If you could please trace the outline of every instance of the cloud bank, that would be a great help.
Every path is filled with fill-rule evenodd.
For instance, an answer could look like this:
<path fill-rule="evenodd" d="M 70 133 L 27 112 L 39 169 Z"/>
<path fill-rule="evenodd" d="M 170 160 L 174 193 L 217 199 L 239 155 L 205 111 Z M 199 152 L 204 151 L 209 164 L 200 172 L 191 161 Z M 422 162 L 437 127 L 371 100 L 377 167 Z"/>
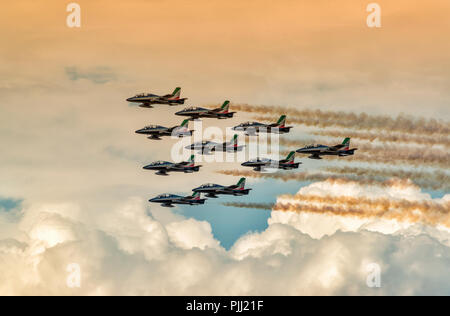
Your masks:
<path fill-rule="evenodd" d="M 180 217 L 166 223 L 156 220 L 149 211 L 145 202 L 138 198 L 130 198 L 120 206 L 111 210 L 109 216 L 99 221 L 86 221 L 80 207 L 75 203 L 27 205 L 16 210 L 16 218 L 0 218 L 1 229 L 16 220 L 13 230 L 0 241 L 0 294 L 55 294 L 110 295 L 116 294 L 155 295 L 302 295 L 361 294 L 365 295 L 450 294 L 450 276 L 447 272 L 450 261 L 450 231 L 438 226 L 432 227 L 397 219 L 347 217 L 328 212 L 318 213 L 302 213 L 273 211 L 267 229 L 260 233 L 250 233 L 240 238 L 230 250 L 226 251 L 213 236 L 209 223 Z M 435 201 L 414 185 L 375 186 L 324 180 L 300 189 L 299 194 L 321 196 L 349 196 L 371 198 L 403 198 L 415 203 L 448 201 L 448 196 Z M 67 285 L 67 265 L 77 263 L 81 269 L 81 287 L 72 288 Z M 368 288 L 366 281 L 371 263 L 381 266 L 381 288 Z M 277 203 L 293 198 L 281 196 Z"/>

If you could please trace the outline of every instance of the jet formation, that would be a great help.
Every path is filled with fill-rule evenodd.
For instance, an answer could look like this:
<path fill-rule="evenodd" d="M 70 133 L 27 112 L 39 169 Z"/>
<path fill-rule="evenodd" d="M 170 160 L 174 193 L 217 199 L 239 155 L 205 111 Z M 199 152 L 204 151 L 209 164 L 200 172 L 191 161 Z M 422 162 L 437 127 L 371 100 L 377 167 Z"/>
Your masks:
<path fill-rule="evenodd" d="M 295 151 L 291 151 L 285 159 L 277 160 L 258 157 L 240 164 L 244 167 L 250 167 L 258 173 L 273 168 L 283 170 L 289 170 L 298 169 L 301 162 L 295 162 L 295 153 L 308 154 L 310 159 L 322 159 L 321 156 L 334 155 L 341 157 L 353 155 L 357 148 L 350 148 L 350 138 L 346 138 L 342 143 L 333 146 L 319 145 L 308 145 Z M 175 113 L 174 115 L 188 117 L 179 126 L 167 127 L 159 125 L 150 125 L 135 131 L 135 133 L 147 135 L 149 139 L 159 140 L 164 136 L 186 137 L 192 135 L 194 131 L 188 128 L 189 121 L 204 118 L 210 118 L 223 119 L 232 118 L 236 112 L 229 112 L 230 101 L 226 100 L 221 107 L 210 109 L 199 107 L 188 107 Z M 164 207 L 172 207 L 176 204 L 191 205 L 203 205 L 207 199 L 201 197 L 202 192 L 208 198 L 216 198 L 220 195 L 244 196 L 249 194 L 251 188 L 245 188 L 245 178 L 241 178 L 236 184 L 226 186 L 213 183 L 207 183 L 193 189 L 193 195 L 182 196 L 168 193 L 157 195 L 148 202 L 157 203 Z M 277 122 L 269 124 L 257 122 L 245 122 L 233 127 L 233 131 L 243 132 L 248 136 L 258 136 L 258 133 L 269 133 L 284 134 L 289 133 L 292 126 L 286 126 L 286 115 L 281 115 Z M 195 165 L 195 155 L 191 155 L 188 161 L 172 162 L 159 160 L 144 166 L 143 169 L 154 171 L 156 175 L 165 176 L 172 172 L 191 173 L 199 172 L 202 165 Z M 161 96 L 149 93 L 139 94 L 125 100 L 129 102 L 138 103 L 140 107 L 152 108 L 154 104 L 160 104 L 175 105 L 184 104 L 187 98 L 181 98 L 181 88 L 177 87 L 172 93 Z M 238 133 L 228 142 L 219 143 L 208 140 L 194 143 L 185 147 L 200 154 L 209 154 L 216 151 L 225 152 L 239 152 L 246 146 L 238 146 Z"/>
<path fill-rule="evenodd" d="M 250 188 L 245 189 L 245 178 L 241 178 L 236 185 L 223 186 L 223 185 L 209 183 L 201 185 L 201 186 L 193 189 L 193 194 L 189 196 L 181 196 L 167 193 L 159 195 L 154 198 L 150 199 L 148 202 L 159 203 L 164 207 L 173 207 L 173 204 L 184 204 L 189 205 L 204 204 L 206 199 L 201 197 L 201 193 L 206 193 L 206 198 L 217 198 L 217 195 L 226 195 L 241 196 L 249 194 Z"/>

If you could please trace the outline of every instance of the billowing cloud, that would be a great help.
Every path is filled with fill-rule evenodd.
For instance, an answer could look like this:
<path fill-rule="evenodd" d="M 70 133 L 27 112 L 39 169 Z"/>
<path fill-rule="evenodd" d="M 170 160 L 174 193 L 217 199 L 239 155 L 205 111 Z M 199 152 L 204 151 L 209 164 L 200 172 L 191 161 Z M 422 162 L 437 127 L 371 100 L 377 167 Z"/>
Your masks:
<path fill-rule="evenodd" d="M 209 223 L 188 219 L 178 218 L 164 224 L 151 216 L 140 198 L 131 198 L 109 212 L 109 217 L 96 221 L 88 220 L 78 206 L 72 203 L 31 205 L 23 208 L 15 226 L 18 232 L 0 240 L 0 294 L 73 294 L 94 295 L 117 294 L 261 295 L 278 294 L 296 295 L 301 294 L 361 294 L 368 295 L 391 294 L 450 294 L 450 276 L 446 272 L 450 263 L 450 231 L 401 221 L 378 218 L 353 218 L 326 213 L 320 214 L 273 211 L 267 229 L 260 233 L 250 233 L 240 238 L 230 250 L 225 251 L 213 237 Z M 313 194 L 365 196 L 401 196 L 414 202 L 431 198 L 413 186 L 375 187 L 324 181 L 302 188 L 298 193 L 305 195 Z M 381 267 L 381 288 L 367 287 L 368 268 L 375 263 Z M 70 288 L 66 283 L 71 272 L 67 270 L 68 264 L 78 264 L 81 270 L 81 287 Z M 280 197 L 279 203 L 288 197 Z"/>

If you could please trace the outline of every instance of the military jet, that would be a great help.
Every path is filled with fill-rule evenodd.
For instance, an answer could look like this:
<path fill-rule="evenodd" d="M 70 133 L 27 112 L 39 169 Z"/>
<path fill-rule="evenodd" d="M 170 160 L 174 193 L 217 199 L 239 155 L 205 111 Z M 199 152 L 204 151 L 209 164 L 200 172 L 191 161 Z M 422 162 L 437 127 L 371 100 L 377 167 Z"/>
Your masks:
<path fill-rule="evenodd" d="M 334 146 L 328 146 L 319 144 L 315 145 L 310 145 L 296 150 L 297 153 L 306 154 L 311 154 L 308 158 L 313 159 L 322 159 L 321 156 L 325 155 L 329 155 L 346 156 L 353 155 L 355 150 L 357 150 L 357 148 L 350 149 L 350 138 L 346 137 L 342 143 Z"/>
<path fill-rule="evenodd" d="M 199 107 L 189 107 L 175 113 L 175 115 L 184 116 L 189 116 L 191 120 L 202 118 L 214 118 L 221 119 L 232 118 L 235 112 L 229 112 L 229 105 L 230 101 L 226 100 L 220 108 L 210 109 Z"/>
<path fill-rule="evenodd" d="M 243 166 L 248 167 L 252 167 L 254 171 L 263 171 L 267 168 L 274 168 L 286 170 L 295 169 L 299 168 L 299 164 L 301 164 L 301 162 L 294 163 L 295 157 L 295 152 L 291 151 L 286 158 L 278 161 L 266 158 L 258 158 L 250 160 L 241 164 Z"/>
<path fill-rule="evenodd" d="M 260 132 L 271 133 L 276 133 L 281 134 L 288 133 L 293 126 L 285 126 L 286 119 L 286 115 L 282 115 L 276 123 L 268 124 L 261 123 L 257 122 L 248 122 L 242 123 L 232 128 L 233 130 L 238 131 L 244 131 L 246 135 L 253 136 L 258 135 L 256 134 Z"/>
<path fill-rule="evenodd" d="M 194 150 L 198 150 L 199 153 L 204 154 L 209 154 L 214 151 L 229 152 L 235 152 L 240 151 L 242 150 L 244 146 L 238 146 L 238 139 L 237 141 L 238 136 L 239 135 L 235 134 L 230 142 L 226 142 L 222 143 L 222 144 L 211 141 L 205 141 L 197 142 L 185 147 L 187 149 Z"/>
<path fill-rule="evenodd" d="M 157 125 L 150 125 L 143 128 L 135 131 L 135 133 L 140 134 L 151 135 L 148 137 L 149 139 L 160 140 L 162 136 L 170 136 L 181 137 L 188 136 L 192 135 L 193 130 L 189 130 L 188 125 L 189 120 L 185 119 L 180 126 L 176 126 L 168 128 L 163 126 Z"/>
<path fill-rule="evenodd" d="M 168 175 L 168 172 L 180 172 L 189 173 L 198 172 L 201 166 L 202 165 L 195 165 L 194 156 L 195 155 L 191 155 L 189 160 L 184 162 L 176 163 L 164 161 L 157 161 L 143 167 L 143 169 L 150 170 L 156 170 L 156 175 L 164 175 L 164 176 Z"/>
<path fill-rule="evenodd" d="M 159 195 L 154 198 L 150 199 L 149 202 L 156 203 L 161 203 L 161 206 L 166 207 L 174 207 L 173 203 L 174 204 L 178 204 L 195 205 L 204 204 L 206 199 L 202 198 L 201 197 L 201 193 L 199 192 L 195 192 L 191 195 L 187 196 L 181 196 L 173 194 L 163 194 Z"/>
<path fill-rule="evenodd" d="M 163 104 L 174 105 L 183 104 L 187 98 L 180 98 L 181 88 L 177 87 L 172 94 L 169 94 L 161 96 L 153 94 L 148 93 L 144 93 L 136 95 L 127 99 L 125 101 L 136 103 L 140 103 L 139 105 L 140 107 L 153 108 L 152 104 Z"/>
<path fill-rule="evenodd" d="M 217 198 L 217 194 L 232 195 L 237 196 L 248 195 L 251 189 L 245 189 L 245 178 L 241 178 L 236 185 L 224 186 L 217 184 L 210 183 L 201 185 L 201 186 L 192 190 L 196 192 L 206 193 L 206 197 L 211 198 Z"/>

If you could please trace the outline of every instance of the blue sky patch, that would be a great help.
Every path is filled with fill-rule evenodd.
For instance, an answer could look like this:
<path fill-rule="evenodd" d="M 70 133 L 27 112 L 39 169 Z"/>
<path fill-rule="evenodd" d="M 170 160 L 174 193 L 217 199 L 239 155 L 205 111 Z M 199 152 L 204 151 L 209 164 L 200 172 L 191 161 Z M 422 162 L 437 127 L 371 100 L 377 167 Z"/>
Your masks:
<path fill-rule="evenodd" d="M 22 199 L 6 198 L 0 197 L 0 211 L 4 211 L 8 212 L 9 211 L 17 208 L 20 207 L 21 204 L 23 200 Z"/>

